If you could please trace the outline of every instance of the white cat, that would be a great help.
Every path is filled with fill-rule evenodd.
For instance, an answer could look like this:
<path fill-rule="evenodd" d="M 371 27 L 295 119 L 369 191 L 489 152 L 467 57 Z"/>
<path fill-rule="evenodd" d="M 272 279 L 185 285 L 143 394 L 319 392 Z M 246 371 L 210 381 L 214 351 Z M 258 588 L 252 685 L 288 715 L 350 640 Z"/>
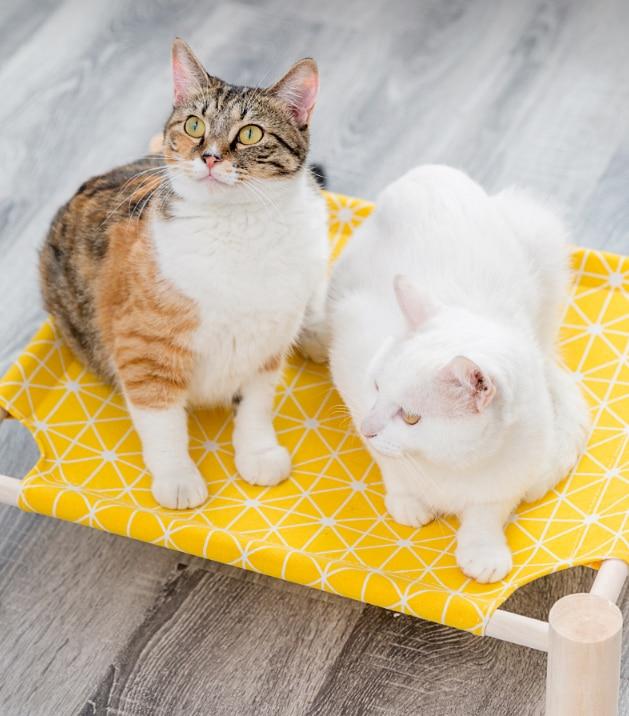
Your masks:
<path fill-rule="evenodd" d="M 567 474 L 585 444 L 589 410 L 571 376 L 558 363 L 555 342 L 569 283 L 567 233 L 556 214 L 523 191 L 507 190 L 491 196 L 462 172 L 443 166 L 425 166 L 411 171 L 381 193 L 375 212 L 359 230 L 333 271 L 329 299 L 330 358 L 333 378 L 381 472 L 386 490 L 385 505 L 394 520 L 419 528 L 440 514 L 455 514 L 460 520 L 456 558 L 463 573 L 482 582 L 500 581 L 512 568 L 512 558 L 502 528 L 519 502 L 537 500 Z"/>

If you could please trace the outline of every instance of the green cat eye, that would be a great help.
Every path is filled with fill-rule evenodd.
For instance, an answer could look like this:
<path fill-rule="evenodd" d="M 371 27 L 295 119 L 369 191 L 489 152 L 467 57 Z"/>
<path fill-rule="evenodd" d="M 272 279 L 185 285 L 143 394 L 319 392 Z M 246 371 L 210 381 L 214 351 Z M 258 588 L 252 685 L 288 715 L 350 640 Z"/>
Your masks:
<path fill-rule="evenodd" d="M 407 413 L 403 410 L 401 414 L 404 422 L 409 425 L 415 425 L 419 422 L 421 418 L 419 415 Z"/>
<path fill-rule="evenodd" d="M 194 116 L 189 116 L 184 125 L 184 129 L 186 133 L 190 136 L 194 138 L 199 138 L 203 136 L 205 132 L 205 125 L 203 121 L 198 117 Z"/>
<path fill-rule="evenodd" d="M 238 136 L 239 142 L 245 145 L 251 145 L 256 144 L 263 138 L 263 130 L 259 126 L 251 124 L 253 125 L 247 125 L 240 130 Z"/>

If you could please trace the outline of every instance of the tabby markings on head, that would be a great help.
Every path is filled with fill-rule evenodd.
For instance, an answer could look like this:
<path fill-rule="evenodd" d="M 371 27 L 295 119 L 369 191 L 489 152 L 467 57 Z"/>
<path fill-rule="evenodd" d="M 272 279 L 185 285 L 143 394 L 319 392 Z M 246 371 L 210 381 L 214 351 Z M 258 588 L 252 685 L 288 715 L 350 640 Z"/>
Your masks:
<path fill-rule="evenodd" d="M 122 379 L 114 344 L 121 345 L 112 322 L 112 305 L 125 314 L 124 321 L 128 324 L 132 317 L 144 324 L 138 307 L 148 307 L 155 298 L 148 284 L 157 280 L 150 242 L 147 217 L 151 211 L 166 219 L 172 216 L 174 202 L 189 196 L 209 197 L 239 186 L 251 196 L 261 194 L 264 181 L 278 181 L 292 176 L 304 166 L 309 143 L 308 126 L 319 86 L 315 61 L 306 58 L 295 64 L 281 80 L 267 89 L 235 86 L 209 75 L 185 42 L 179 39 L 173 43 L 172 58 L 174 85 L 173 109 L 164 127 L 162 154 L 151 155 L 84 182 L 72 199 L 57 212 L 40 255 L 40 277 L 45 304 L 71 348 L 92 370 L 113 383 Z M 174 305 L 182 309 L 184 332 L 190 331 L 190 308 L 172 286 L 169 298 L 162 292 L 159 299 L 167 317 Z M 154 374 L 160 405 L 164 397 L 158 386 L 164 384 L 164 371 L 148 371 L 148 362 L 143 358 L 149 377 Z M 150 339 L 164 349 L 164 340 L 155 329 Z M 174 333 L 164 324 L 165 335 Z M 182 374 L 172 384 L 185 379 Z M 180 344 L 181 336 L 171 345 Z M 117 292 L 123 292 L 126 303 Z"/>

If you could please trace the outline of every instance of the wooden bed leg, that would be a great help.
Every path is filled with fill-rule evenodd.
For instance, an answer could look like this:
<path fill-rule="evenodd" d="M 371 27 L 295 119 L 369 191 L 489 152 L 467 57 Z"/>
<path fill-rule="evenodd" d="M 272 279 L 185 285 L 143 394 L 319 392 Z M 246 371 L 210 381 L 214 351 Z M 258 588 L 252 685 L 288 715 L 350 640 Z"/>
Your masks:
<path fill-rule="evenodd" d="M 619 559 L 608 559 L 603 561 L 597 573 L 590 592 L 592 594 L 597 594 L 606 598 L 613 602 L 617 602 L 626 580 L 629 575 L 629 565 L 625 562 Z"/>
<path fill-rule="evenodd" d="M 549 641 L 546 700 L 546 716 L 576 716 L 580 715 L 613 716 L 617 715 L 620 671 L 622 624 L 622 615 L 618 607 L 603 596 L 589 593 L 568 595 L 558 600 L 553 606 L 549 615 Z"/>
<path fill-rule="evenodd" d="M 0 474 L 0 503 L 8 504 L 13 506 L 17 506 L 19 502 L 19 496 L 21 488 L 21 480 L 19 479 Z M 0 423 L 9 417 L 9 413 L 4 409 L 0 407 Z"/>
<path fill-rule="evenodd" d="M 21 489 L 22 481 L 19 479 L 0 474 L 0 503 L 16 506 L 19 504 L 19 497 Z"/>

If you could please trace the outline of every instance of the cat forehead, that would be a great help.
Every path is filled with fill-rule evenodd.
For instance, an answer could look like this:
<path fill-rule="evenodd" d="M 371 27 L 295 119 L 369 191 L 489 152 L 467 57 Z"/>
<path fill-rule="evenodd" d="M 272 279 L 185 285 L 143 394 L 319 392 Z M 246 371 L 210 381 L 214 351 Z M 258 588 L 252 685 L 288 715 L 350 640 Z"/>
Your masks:
<path fill-rule="evenodd" d="M 424 380 L 432 373 L 436 372 L 446 359 L 438 350 L 431 349 L 430 345 L 426 345 L 424 337 L 414 336 L 391 340 L 374 366 L 384 374 L 388 374 L 393 382 L 421 381 L 423 375 Z"/>
<path fill-rule="evenodd" d="M 275 114 L 274 109 L 270 100 L 261 89 L 231 85 L 220 82 L 208 86 L 204 91 L 193 96 L 184 103 L 174 108 L 173 117 L 183 118 L 191 114 L 197 114 L 211 121 L 238 121 L 254 115 L 260 118 L 268 118 Z"/>
<path fill-rule="evenodd" d="M 419 400 L 428 395 L 437 372 L 436 368 L 424 366 L 402 359 L 398 358 L 390 361 L 384 361 L 380 369 L 373 375 L 380 392 L 397 401 L 412 399 Z"/>
<path fill-rule="evenodd" d="M 396 384 L 384 382 L 379 388 L 378 396 L 383 399 L 392 402 L 407 412 L 415 413 L 425 418 L 437 417 L 442 418 L 454 417 L 457 413 L 456 406 L 452 404 L 451 396 L 443 388 L 435 377 L 417 376 L 413 379 L 405 380 L 398 379 Z"/>

